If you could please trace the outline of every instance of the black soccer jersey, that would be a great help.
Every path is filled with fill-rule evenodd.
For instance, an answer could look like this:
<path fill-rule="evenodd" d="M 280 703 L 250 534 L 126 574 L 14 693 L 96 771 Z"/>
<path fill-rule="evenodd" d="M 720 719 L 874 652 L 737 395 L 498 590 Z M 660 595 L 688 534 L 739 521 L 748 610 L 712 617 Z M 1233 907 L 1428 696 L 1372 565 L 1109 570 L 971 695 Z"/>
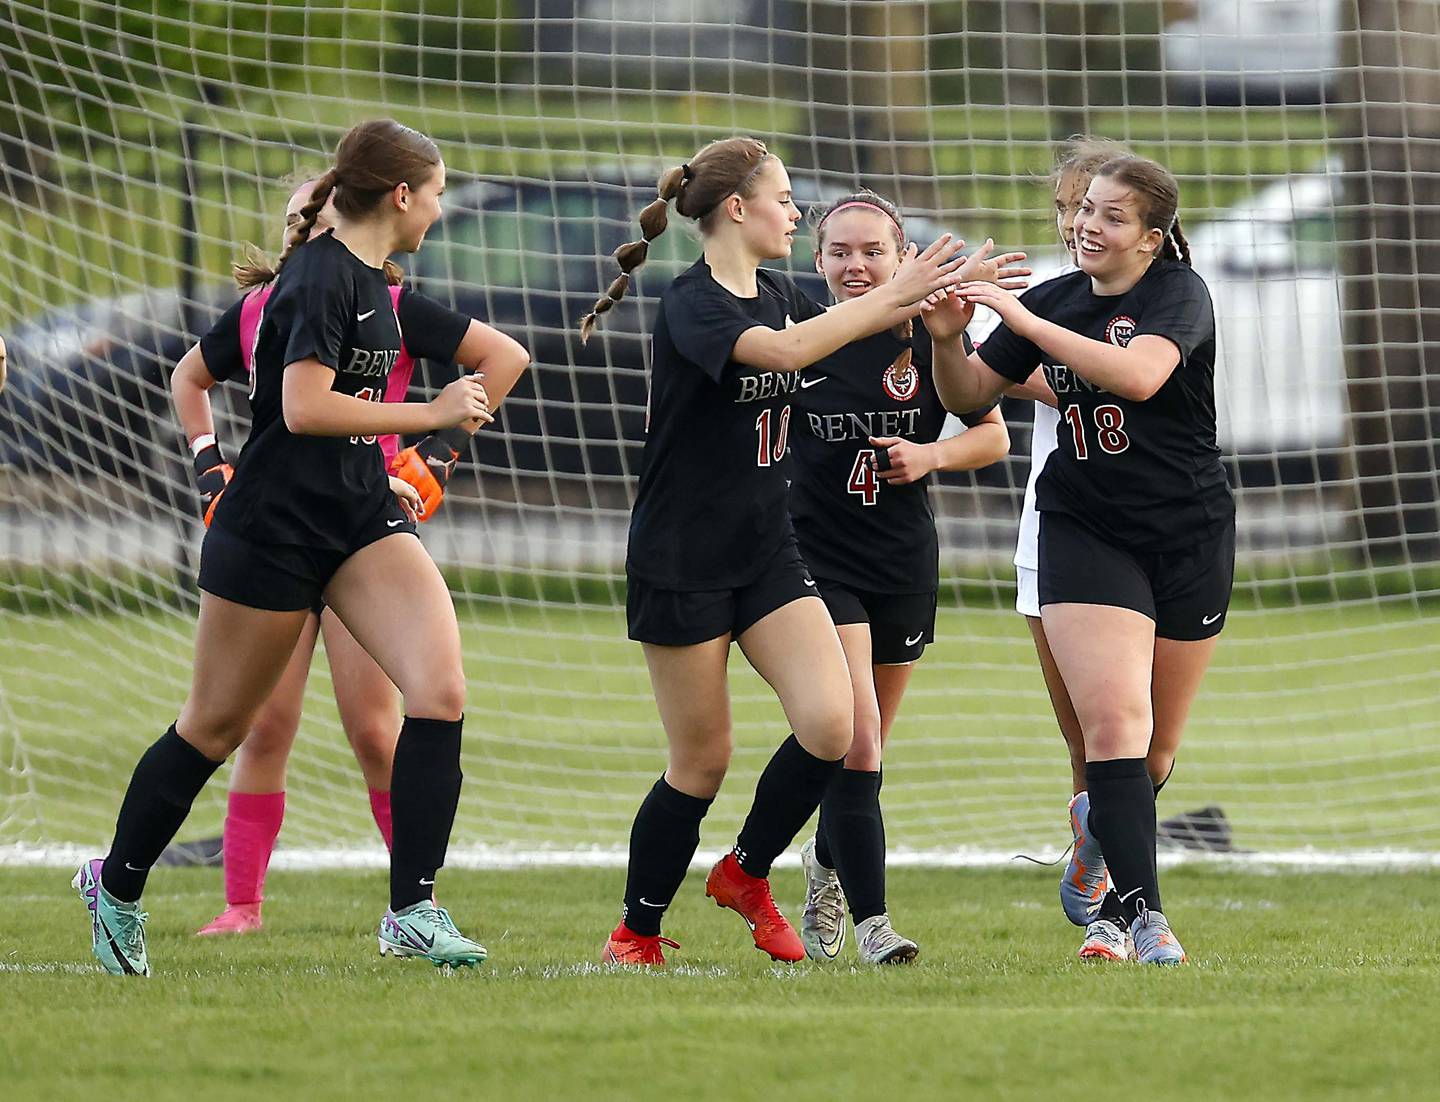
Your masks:
<path fill-rule="evenodd" d="M 218 503 L 213 523 L 251 541 L 347 550 L 356 534 L 383 510 L 394 507 L 381 455 L 373 437 L 328 437 L 292 434 L 285 425 L 282 408 L 282 382 L 286 365 L 312 357 L 336 372 L 332 390 L 379 403 L 383 398 L 389 373 L 401 350 L 400 326 L 383 272 L 362 262 L 328 232 L 295 250 L 277 279 L 257 330 L 251 395 L 252 429 L 235 465 L 235 476 Z"/>
<path fill-rule="evenodd" d="M 703 257 L 673 281 L 662 296 L 654 330 L 647 431 L 638 490 L 630 525 L 626 572 L 660 588 L 694 591 L 733 588 L 752 582 L 792 531 L 786 503 L 787 438 L 791 419 L 790 403 L 799 389 L 800 373 L 765 371 L 732 360 L 735 342 L 744 331 L 759 325 L 779 330 L 824 312 L 787 277 L 762 268 L 757 274 L 758 296 L 741 299 L 715 281 Z"/>
<path fill-rule="evenodd" d="M 405 287 L 399 291 L 397 311 L 404 348 L 412 360 L 427 359 L 437 363 L 450 364 L 470 324 L 470 316 L 452 310 L 436 300 Z M 242 348 L 242 316 L 248 294 L 226 310 L 199 342 L 207 370 L 218 382 L 246 376 L 246 357 Z M 388 400 L 404 400 L 393 395 Z"/>
<path fill-rule="evenodd" d="M 1142 403 L 1115 396 L 1088 382 L 1001 323 L 980 348 L 980 356 L 995 372 L 1020 383 L 1041 363 L 1059 402 L 1058 445 L 1036 483 L 1039 511 L 1068 513 L 1124 546 L 1142 550 L 1167 550 L 1189 545 L 1233 519 L 1234 504 L 1217 445 L 1214 392 L 1215 324 L 1210 296 L 1204 281 L 1186 263 L 1156 259 L 1130 292 L 1104 297 L 1093 293 L 1089 276 L 1080 270 L 1040 284 L 1022 296 L 1031 312 L 1086 337 L 1124 347 L 1136 336 L 1152 334 L 1168 337 L 1180 350 L 1180 362 L 1158 392 Z"/>
<path fill-rule="evenodd" d="M 803 372 L 795 399 L 793 435 L 794 468 L 789 503 L 803 558 L 817 578 L 831 579 L 864 591 L 888 593 L 928 593 L 938 588 L 938 539 L 928 494 L 929 477 L 904 485 L 887 484 L 874 472 L 872 437 L 900 437 L 919 444 L 937 441 L 947 416 L 933 383 L 931 338 L 916 318 L 913 338 L 906 343 L 888 331 L 853 342 Z M 980 422 L 988 410 L 963 416 L 966 425 Z"/>

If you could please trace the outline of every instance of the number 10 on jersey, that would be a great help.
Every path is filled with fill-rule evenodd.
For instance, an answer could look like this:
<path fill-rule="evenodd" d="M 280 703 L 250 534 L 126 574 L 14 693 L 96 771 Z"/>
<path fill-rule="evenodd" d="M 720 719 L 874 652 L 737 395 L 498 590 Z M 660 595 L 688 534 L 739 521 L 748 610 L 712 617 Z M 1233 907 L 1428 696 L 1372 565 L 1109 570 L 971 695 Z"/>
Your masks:
<path fill-rule="evenodd" d="M 779 462 L 784 458 L 787 448 L 788 430 L 791 414 L 790 406 L 786 405 L 781 409 L 777 418 L 772 418 L 774 411 L 769 408 L 762 410 L 755 423 L 757 434 L 757 467 L 767 467 Z M 776 421 L 772 431 L 772 419 Z"/>

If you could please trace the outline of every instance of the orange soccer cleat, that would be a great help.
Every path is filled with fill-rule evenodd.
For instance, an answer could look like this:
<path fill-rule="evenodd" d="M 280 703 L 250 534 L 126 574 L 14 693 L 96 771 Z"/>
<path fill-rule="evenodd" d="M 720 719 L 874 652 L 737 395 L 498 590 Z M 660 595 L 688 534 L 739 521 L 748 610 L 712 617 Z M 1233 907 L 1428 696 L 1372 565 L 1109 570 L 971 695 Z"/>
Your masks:
<path fill-rule="evenodd" d="M 661 946 L 679 949 L 679 943 L 659 935 L 640 935 L 629 929 L 622 921 L 610 935 L 602 955 L 602 963 L 610 965 L 642 967 L 662 966 L 666 963 Z"/>
<path fill-rule="evenodd" d="M 208 924 L 195 932 L 200 936 L 246 933 L 262 928 L 261 903 L 250 904 L 231 904 L 219 915 Z"/>
<path fill-rule="evenodd" d="M 729 908 L 740 914 L 752 931 L 755 946 L 777 960 L 795 962 L 805 958 L 804 946 L 799 936 L 774 903 L 768 880 L 751 876 L 744 872 L 734 854 L 730 853 L 717 862 L 708 875 L 706 883 L 706 895 L 715 900 L 717 906 Z"/>

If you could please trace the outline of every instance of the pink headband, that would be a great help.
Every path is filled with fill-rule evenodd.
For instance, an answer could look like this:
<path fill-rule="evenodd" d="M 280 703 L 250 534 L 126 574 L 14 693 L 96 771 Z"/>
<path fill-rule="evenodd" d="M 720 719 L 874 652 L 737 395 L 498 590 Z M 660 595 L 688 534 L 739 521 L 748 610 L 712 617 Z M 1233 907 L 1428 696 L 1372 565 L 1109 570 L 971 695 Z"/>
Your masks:
<path fill-rule="evenodd" d="M 820 230 L 830 217 L 844 210 L 857 207 L 863 207 L 880 213 L 893 223 L 903 242 L 905 234 L 898 220 L 881 206 L 868 200 L 856 199 L 844 203 L 830 211 L 821 219 L 816 229 L 816 235 L 818 240 Z"/>

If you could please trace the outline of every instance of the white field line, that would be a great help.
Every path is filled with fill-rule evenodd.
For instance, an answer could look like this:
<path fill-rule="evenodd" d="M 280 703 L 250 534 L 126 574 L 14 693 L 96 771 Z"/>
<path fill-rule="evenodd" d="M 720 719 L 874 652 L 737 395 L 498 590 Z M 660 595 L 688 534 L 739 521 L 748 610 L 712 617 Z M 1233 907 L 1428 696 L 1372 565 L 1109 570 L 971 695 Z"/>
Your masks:
<path fill-rule="evenodd" d="M 1411 869 L 1440 869 L 1440 852 L 1384 849 L 1326 851 L 1312 849 L 1218 853 L 1165 849 L 1158 855 L 1161 867 L 1197 865 L 1283 872 L 1302 871 L 1361 871 Z M 532 849 L 497 846 L 450 847 L 446 864 L 447 869 L 514 870 L 540 867 L 624 868 L 627 852 L 621 848 Z M 387 868 L 388 858 L 384 848 L 282 848 L 277 849 L 270 867 L 298 870 Z M 947 868 L 977 868 L 1032 867 L 1009 852 L 980 849 L 897 849 L 887 855 L 890 867 Z M 74 867 L 103 851 L 94 846 L 11 844 L 0 847 L 0 867 Z M 691 867 L 709 867 L 721 854 L 710 852 L 696 855 Z M 782 868 L 799 867 L 798 852 L 785 854 L 775 863 Z"/>

